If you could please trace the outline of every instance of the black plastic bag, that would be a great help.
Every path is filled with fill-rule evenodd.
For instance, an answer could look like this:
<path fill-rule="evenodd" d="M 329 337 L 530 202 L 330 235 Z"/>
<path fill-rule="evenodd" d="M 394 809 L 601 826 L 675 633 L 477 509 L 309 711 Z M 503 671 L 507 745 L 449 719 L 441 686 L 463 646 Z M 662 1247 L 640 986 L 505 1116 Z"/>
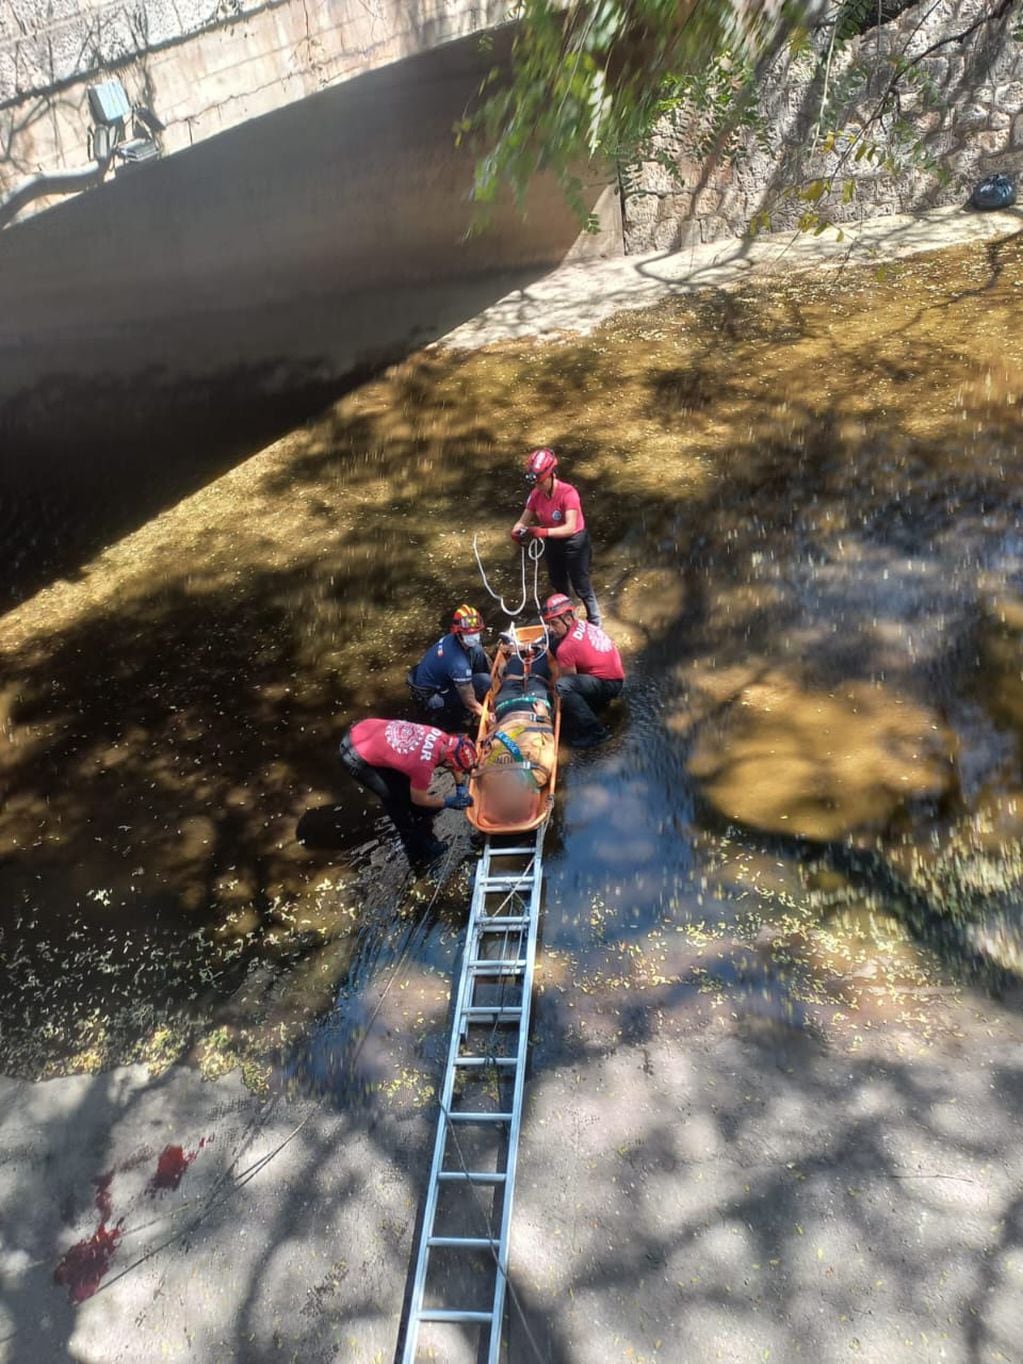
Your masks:
<path fill-rule="evenodd" d="M 970 197 L 970 205 L 977 210 L 990 210 L 1006 208 L 1016 203 L 1016 186 L 1012 176 L 1001 173 L 996 173 L 980 181 L 974 188 Z"/>

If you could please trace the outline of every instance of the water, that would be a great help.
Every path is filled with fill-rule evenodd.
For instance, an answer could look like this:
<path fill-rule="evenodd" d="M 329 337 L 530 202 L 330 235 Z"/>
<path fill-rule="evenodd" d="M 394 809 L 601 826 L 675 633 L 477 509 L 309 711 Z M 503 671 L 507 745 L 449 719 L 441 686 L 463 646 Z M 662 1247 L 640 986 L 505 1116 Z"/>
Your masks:
<path fill-rule="evenodd" d="M 354 716 L 404 713 L 403 673 L 462 599 L 486 606 L 471 555 L 471 532 L 506 591 L 518 582 L 506 532 L 524 495 L 517 463 L 532 444 L 553 444 L 582 492 L 596 543 L 595 580 L 631 670 L 608 747 L 566 760 L 549 841 L 533 1064 L 559 1066 L 590 1049 L 641 1039 L 653 1016 L 696 1028 L 717 1015 L 744 1027 L 856 1038 L 867 1027 L 911 1028 L 920 1039 L 960 1024 L 964 1001 L 1002 1027 L 1020 968 L 1023 687 L 1018 662 L 1023 623 L 1019 394 L 1023 392 L 1014 243 L 906 262 L 880 282 L 871 272 L 785 281 L 627 316 L 583 341 L 416 355 L 218 478 L 224 449 L 188 449 L 189 480 L 205 458 L 211 481 L 117 540 L 132 516 L 81 499 L 54 512 L 68 546 L 108 546 L 32 596 L 43 569 L 24 558 L 26 599 L 2 619 L 0 893 L 3 899 L 0 1067 L 36 1077 L 144 1060 L 156 1069 L 184 1059 L 213 1075 L 239 1063 L 251 1085 L 315 1093 L 336 1104 L 430 1103 L 441 1061 L 450 987 L 468 895 L 468 832 L 451 811 L 438 825 L 456 848 L 447 884 L 412 883 L 389 830 L 335 762 L 336 739 Z"/>

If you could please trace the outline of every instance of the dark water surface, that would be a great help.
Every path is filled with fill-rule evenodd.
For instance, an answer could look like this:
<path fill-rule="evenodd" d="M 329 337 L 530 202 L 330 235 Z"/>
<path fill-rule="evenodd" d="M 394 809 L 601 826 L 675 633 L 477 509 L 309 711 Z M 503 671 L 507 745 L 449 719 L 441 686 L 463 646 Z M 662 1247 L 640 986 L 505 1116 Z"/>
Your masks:
<path fill-rule="evenodd" d="M 606 749 L 567 758 L 551 831 L 533 1063 L 560 1064 L 584 1034 L 638 1039 L 652 1011 L 845 1038 L 882 1027 L 919 1045 L 965 1021 L 1014 1032 L 1021 947 L 1023 528 L 1019 244 L 1014 240 L 860 273 L 781 281 L 620 318 L 584 340 L 416 355 L 116 542 L 69 580 L 57 579 L 0 619 L 0 904 L 0 1069 L 27 1077 L 187 1058 L 212 1075 L 240 1063 L 253 1084 L 310 1090 L 339 1103 L 431 1100 L 468 895 L 471 850 L 464 820 L 448 811 L 438 826 L 453 848 L 444 884 L 412 882 L 385 824 L 346 781 L 333 756 L 343 727 L 359 715 L 405 713 L 403 673 L 461 599 L 479 602 L 493 628 L 503 623 L 476 578 L 470 532 L 507 591 L 518 573 L 505 533 L 520 504 L 519 458 L 532 444 L 552 443 L 584 495 L 609 627 L 629 657 L 630 685 Z M 69 504 L 67 535 L 82 544 L 92 508 Z M 611 1022 L 587 1012 L 593 995 L 621 998 Z"/>

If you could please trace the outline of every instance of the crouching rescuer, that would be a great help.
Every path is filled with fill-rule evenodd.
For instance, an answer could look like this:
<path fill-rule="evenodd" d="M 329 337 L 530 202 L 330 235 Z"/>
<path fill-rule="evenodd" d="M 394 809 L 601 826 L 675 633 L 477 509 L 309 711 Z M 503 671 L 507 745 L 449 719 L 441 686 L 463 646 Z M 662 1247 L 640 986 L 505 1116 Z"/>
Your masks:
<path fill-rule="evenodd" d="M 566 595 L 556 593 L 547 599 L 542 609 L 542 618 L 548 629 L 551 649 L 556 663 L 557 679 L 556 686 L 561 702 L 562 725 L 567 741 L 576 748 L 593 747 L 605 741 L 610 735 L 598 716 L 622 692 L 625 674 L 619 651 L 604 630 L 588 622 L 577 620 L 571 600 Z"/>
<path fill-rule="evenodd" d="M 477 761 L 476 745 L 467 737 L 449 734 L 435 727 L 402 720 L 366 719 L 351 726 L 340 742 L 340 756 L 344 767 L 358 784 L 378 797 L 400 838 L 412 867 L 418 870 L 443 854 L 447 845 L 433 835 L 434 815 L 444 808 L 463 810 L 473 803 L 465 784 Z M 453 773 L 456 791 L 444 797 L 430 793 L 429 786 L 438 767 Z"/>
<path fill-rule="evenodd" d="M 423 716 L 451 728 L 459 727 L 482 714 L 482 701 L 490 686 L 490 663 L 481 641 L 483 626 L 482 616 L 474 607 L 464 604 L 454 611 L 448 632 L 429 649 L 408 673 L 407 680 L 412 697 Z"/>

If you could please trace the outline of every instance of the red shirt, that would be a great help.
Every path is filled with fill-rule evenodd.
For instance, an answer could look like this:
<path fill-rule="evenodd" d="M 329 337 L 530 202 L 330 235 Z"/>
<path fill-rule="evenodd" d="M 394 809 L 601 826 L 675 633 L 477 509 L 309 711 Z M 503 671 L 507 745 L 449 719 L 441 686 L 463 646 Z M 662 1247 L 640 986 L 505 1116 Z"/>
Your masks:
<path fill-rule="evenodd" d="M 617 681 L 624 680 L 624 669 L 619 652 L 611 639 L 601 628 L 580 620 L 562 639 L 557 647 L 555 655 L 559 665 L 573 665 L 577 673 L 593 676 L 605 680 Z"/>
<path fill-rule="evenodd" d="M 359 722 L 350 729 L 350 740 L 357 754 L 369 765 L 393 769 L 409 777 L 412 789 L 424 791 L 428 788 L 438 762 L 437 741 L 443 732 L 435 727 L 399 720 L 368 719 Z"/>
<path fill-rule="evenodd" d="M 579 494 L 572 485 L 555 478 L 553 496 L 548 498 L 539 486 L 533 488 L 526 501 L 525 508 L 533 513 L 539 525 L 545 527 L 559 527 L 565 524 L 567 511 L 574 509 L 578 513 L 576 522 L 575 533 L 584 529 L 585 525 Z"/>

